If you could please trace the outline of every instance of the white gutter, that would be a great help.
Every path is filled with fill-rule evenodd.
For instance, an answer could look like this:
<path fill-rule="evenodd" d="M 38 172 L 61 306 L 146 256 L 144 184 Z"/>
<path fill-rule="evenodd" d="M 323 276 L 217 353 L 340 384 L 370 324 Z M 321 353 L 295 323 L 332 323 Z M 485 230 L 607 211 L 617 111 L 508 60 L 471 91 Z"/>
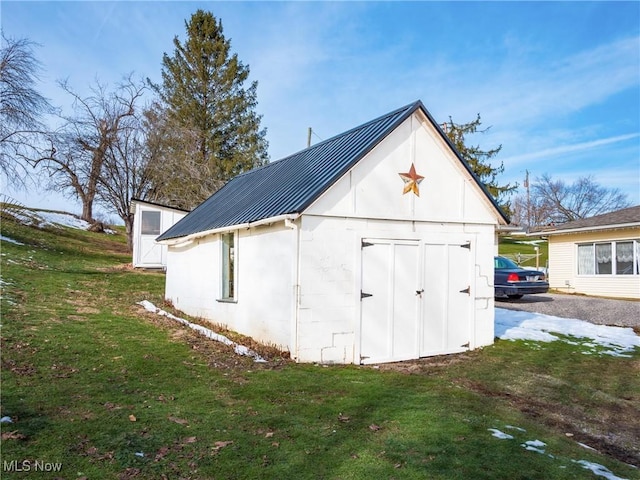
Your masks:
<path fill-rule="evenodd" d="M 282 221 L 288 222 L 295 221 L 299 216 L 299 214 L 286 214 L 259 220 L 255 222 L 251 222 L 222 227 L 217 228 L 194 233 L 186 236 L 158 241 L 157 243 L 170 246 L 185 245 L 191 243 L 196 239 L 215 234 L 244 229 L 275 223 Z"/>

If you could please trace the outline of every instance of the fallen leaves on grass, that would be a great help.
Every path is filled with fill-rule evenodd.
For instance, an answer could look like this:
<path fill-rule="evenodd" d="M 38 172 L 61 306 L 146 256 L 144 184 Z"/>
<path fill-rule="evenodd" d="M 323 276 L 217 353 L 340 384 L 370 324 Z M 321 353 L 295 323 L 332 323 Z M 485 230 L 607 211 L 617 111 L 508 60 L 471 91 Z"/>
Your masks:
<path fill-rule="evenodd" d="M 187 425 L 189 424 L 188 420 L 175 417 L 176 416 L 169 416 L 168 419 L 173 422 L 182 425 Z"/>
<path fill-rule="evenodd" d="M 374 424 L 371 424 L 369 427 L 370 430 L 375 432 L 381 430 L 382 427 L 378 425 Z"/>
<path fill-rule="evenodd" d="M 221 449 L 230 445 L 234 443 L 233 441 L 216 441 L 213 446 L 212 449 L 212 455 L 214 455 L 218 453 Z"/>
<path fill-rule="evenodd" d="M 1 434 L 1 439 L 4 440 L 8 440 L 13 439 L 18 440 L 27 439 L 26 435 L 19 433 L 17 430 L 9 432 L 5 432 Z"/>
<path fill-rule="evenodd" d="M 130 414 L 129 417 L 128 417 L 131 422 L 136 422 L 137 420 L 138 419 L 134 416 L 136 415 Z"/>

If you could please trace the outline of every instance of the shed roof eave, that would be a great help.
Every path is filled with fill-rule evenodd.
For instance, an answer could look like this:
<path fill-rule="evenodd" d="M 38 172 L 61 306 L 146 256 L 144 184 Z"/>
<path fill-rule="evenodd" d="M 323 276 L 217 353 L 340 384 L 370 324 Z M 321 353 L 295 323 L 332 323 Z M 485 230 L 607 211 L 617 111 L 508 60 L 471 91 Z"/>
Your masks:
<path fill-rule="evenodd" d="M 610 225 L 594 226 L 574 228 L 567 229 L 545 230 L 529 233 L 529 235 L 534 236 L 545 235 L 543 236 L 559 235 L 577 233 L 584 233 L 601 231 L 627 229 L 636 228 L 640 228 L 640 222 Z"/>
<path fill-rule="evenodd" d="M 263 225 L 277 223 L 283 221 L 295 221 L 299 216 L 299 214 L 295 213 L 275 216 L 251 222 L 226 226 L 194 233 L 185 236 L 159 240 L 155 240 L 160 244 L 170 246 L 176 246 L 190 243 L 199 238 L 202 238 L 211 235 L 225 233 L 237 230 L 246 229 Z"/>

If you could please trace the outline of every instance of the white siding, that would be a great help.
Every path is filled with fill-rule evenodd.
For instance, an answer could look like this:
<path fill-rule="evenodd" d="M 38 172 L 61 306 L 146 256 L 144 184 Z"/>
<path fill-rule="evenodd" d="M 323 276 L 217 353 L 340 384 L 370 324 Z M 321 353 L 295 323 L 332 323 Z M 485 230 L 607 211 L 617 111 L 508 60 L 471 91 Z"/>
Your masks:
<path fill-rule="evenodd" d="M 558 235 L 550 235 L 549 240 L 549 275 L 550 287 L 564 292 L 600 296 L 623 298 L 640 298 L 640 275 L 577 275 L 577 245 L 582 243 L 627 240 L 640 240 L 640 228 L 608 231 L 577 233 Z"/>
<path fill-rule="evenodd" d="M 368 238 L 416 240 L 420 245 L 456 242 L 461 243 L 471 242 L 471 252 L 473 256 L 473 272 L 470 288 L 474 305 L 468 319 L 471 329 L 470 348 L 475 348 L 493 343 L 494 336 L 493 283 L 493 226 L 374 220 L 306 216 L 302 217 L 300 237 L 300 290 L 297 335 L 297 351 L 292 352 L 298 361 L 318 361 L 326 363 L 359 363 L 361 291 L 361 239 Z"/>
<path fill-rule="evenodd" d="M 304 212 L 310 214 L 366 218 L 416 220 L 434 222 L 460 222 L 495 225 L 497 220 L 489 201 L 466 170 L 429 123 L 415 113 L 399 126 L 349 172 Z M 425 177 L 419 185 L 420 197 L 410 193 L 402 194 L 404 184 L 399 174 L 408 172 L 413 163 L 418 174 Z"/>
<path fill-rule="evenodd" d="M 237 264 L 236 291 L 236 302 L 219 302 L 221 291 L 221 248 L 219 235 L 211 235 L 187 245 L 169 247 L 165 296 L 175 307 L 191 316 L 201 317 L 267 343 L 277 345 L 285 349 L 291 347 L 291 326 L 294 297 L 294 283 L 291 276 L 295 273 L 295 231 L 280 225 L 269 227 L 261 227 L 240 231 L 237 239 L 236 260 Z"/>

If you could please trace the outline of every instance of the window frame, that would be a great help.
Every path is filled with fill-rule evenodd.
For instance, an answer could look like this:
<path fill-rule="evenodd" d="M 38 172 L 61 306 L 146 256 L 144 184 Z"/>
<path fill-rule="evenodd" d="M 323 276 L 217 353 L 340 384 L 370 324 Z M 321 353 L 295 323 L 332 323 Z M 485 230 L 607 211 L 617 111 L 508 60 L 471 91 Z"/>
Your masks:
<path fill-rule="evenodd" d="M 144 209 L 146 210 L 141 210 L 141 216 L 140 223 L 141 235 L 153 235 L 157 236 L 161 234 L 162 224 L 162 212 L 155 210 L 148 210 Z M 149 218 L 150 216 L 157 217 L 157 228 L 148 229 L 148 223 L 145 223 L 145 217 Z M 155 225 L 152 226 L 155 227 Z"/>
<path fill-rule="evenodd" d="M 219 296 L 217 301 L 228 303 L 237 303 L 238 265 L 238 231 L 234 231 L 220 234 L 220 266 L 219 270 L 220 286 Z"/>
<path fill-rule="evenodd" d="M 576 255 L 575 259 L 576 275 L 580 277 L 623 277 L 636 276 L 640 275 L 640 239 L 617 239 L 619 240 L 583 242 L 576 243 Z M 632 243 L 632 273 L 618 273 L 618 244 L 628 244 Z M 598 246 L 605 246 L 609 245 L 611 258 L 609 262 L 611 267 L 611 272 L 603 273 L 599 273 L 598 263 L 597 259 L 598 255 Z M 580 254 L 581 247 L 590 247 L 592 255 L 592 264 L 590 270 L 593 273 L 581 273 Z"/>

